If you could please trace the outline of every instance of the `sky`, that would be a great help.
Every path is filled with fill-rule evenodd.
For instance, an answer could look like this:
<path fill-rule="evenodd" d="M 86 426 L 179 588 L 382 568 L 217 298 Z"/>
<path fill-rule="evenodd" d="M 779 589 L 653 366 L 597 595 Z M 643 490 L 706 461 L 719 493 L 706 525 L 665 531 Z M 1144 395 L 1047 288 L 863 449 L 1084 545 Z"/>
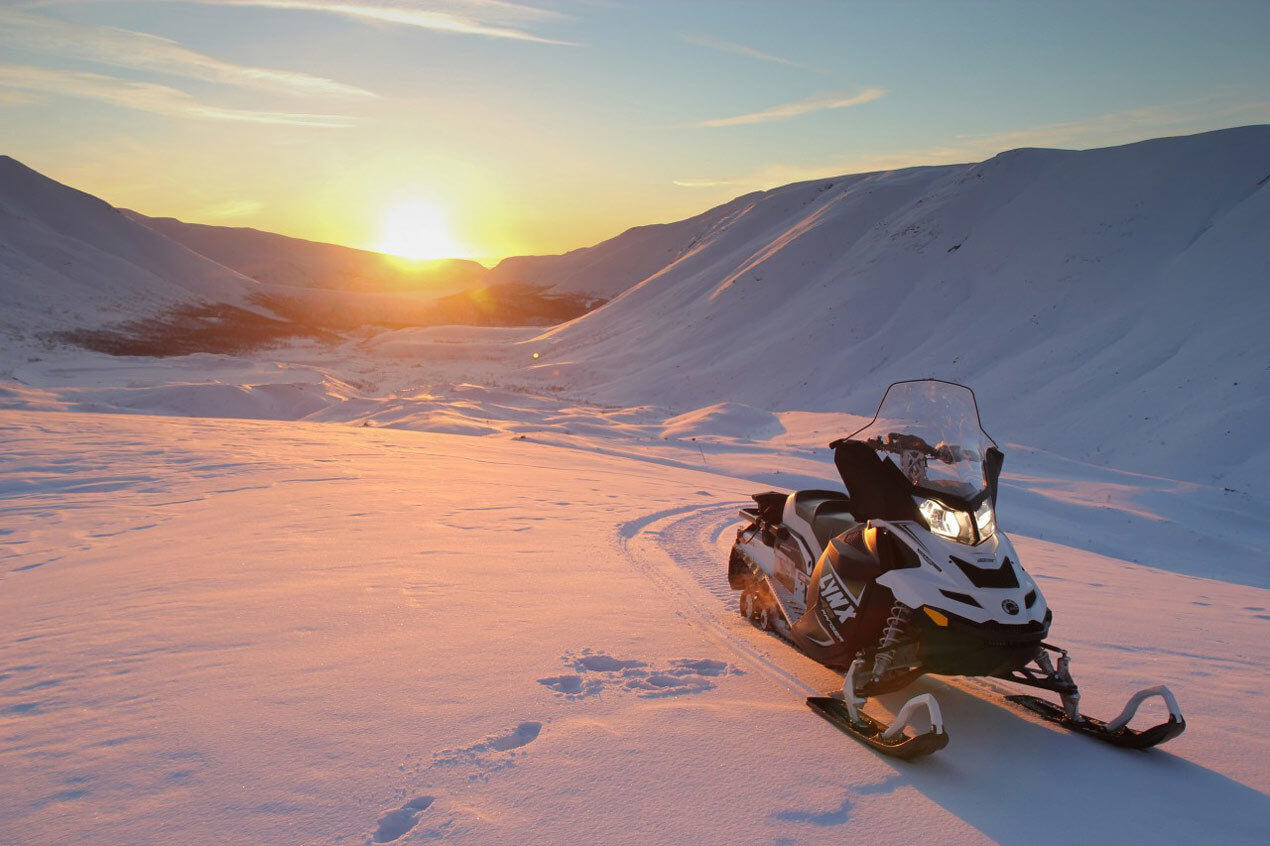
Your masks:
<path fill-rule="evenodd" d="M 507 255 L 556 253 L 598 242 L 632 226 L 681 219 L 747 192 L 818 177 L 915 165 L 978 161 L 1007 149 L 1026 146 L 1085 148 L 1270 121 L 1270 3 L 1263 0 L 1047 2 L 896 0 L 891 2 L 579 0 L 556 2 L 494 0 L 0 0 L 0 151 L 60 181 L 143 213 L 217 225 L 248 226 L 316 240 L 428 257 L 461 256 L 492 263 Z"/>

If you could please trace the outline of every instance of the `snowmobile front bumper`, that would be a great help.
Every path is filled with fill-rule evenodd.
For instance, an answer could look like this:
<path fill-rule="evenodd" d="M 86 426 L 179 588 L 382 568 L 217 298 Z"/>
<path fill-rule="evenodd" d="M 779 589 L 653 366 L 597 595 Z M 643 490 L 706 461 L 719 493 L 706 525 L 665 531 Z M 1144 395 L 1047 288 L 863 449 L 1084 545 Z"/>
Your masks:
<path fill-rule="evenodd" d="M 920 628 L 919 656 L 922 667 L 928 672 L 941 675 L 994 676 L 1025 666 L 1032 660 L 1048 632 L 1051 616 L 1047 611 L 1044 621 L 1013 625 L 990 622 L 978 623 L 958 617 L 941 609 L 941 616 L 947 620 L 946 625 L 938 625 L 926 615 L 913 615 Z"/>

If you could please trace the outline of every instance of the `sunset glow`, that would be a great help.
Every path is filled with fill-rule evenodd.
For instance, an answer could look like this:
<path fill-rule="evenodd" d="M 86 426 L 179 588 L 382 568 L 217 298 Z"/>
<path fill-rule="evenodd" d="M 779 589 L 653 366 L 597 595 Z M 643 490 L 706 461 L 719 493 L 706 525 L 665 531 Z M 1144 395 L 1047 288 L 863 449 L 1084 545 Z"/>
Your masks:
<path fill-rule="evenodd" d="M 375 248 L 379 252 L 416 260 L 466 257 L 469 251 L 454 238 L 450 230 L 446 213 L 438 204 L 424 200 L 413 200 L 390 207 L 384 214 L 381 222 L 380 239 Z"/>
<path fill-rule="evenodd" d="M 390 0 L 197 0 L 193 2 L 48 0 L 0 5 L 0 153 L 123 208 L 189 222 L 242 227 L 421 258 L 459 254 L 491 264 L 507 256 L 561 253 L 605 240 L 635 225 L 686 218 L 747 192 L 849 173 L 981 160 L 1013 147 L 1093 147 L 1269 120 L 1270 55 L 1263 43 L 1268 4 L 1244 1 L 1239 13 L 1200 14 L 1186 4 L 1153 18 L 1154 40 L 1141 39 L 1142 14 L 1135 4 L 1089 4 L 1098 22 L 1064 4 L 1024 3 L 1010 15 L 974 17 L 957 3 L 810 3 L 787 15 L 782 4 L 651 0 L 607 3 L 459 0 L 431 3 Z M 417 197 L 440 204 L 390 215 L 385 208 Z M 1221 44 L 1220 61 L 1193 57 L 1201 43 Z M 1072 45 L 1066 50 L 1036 50 L 1038 34 Z M 834 35 L 853 32 L 851 51 Z M 435 221 L 425 234 L 409 220 Z"/>

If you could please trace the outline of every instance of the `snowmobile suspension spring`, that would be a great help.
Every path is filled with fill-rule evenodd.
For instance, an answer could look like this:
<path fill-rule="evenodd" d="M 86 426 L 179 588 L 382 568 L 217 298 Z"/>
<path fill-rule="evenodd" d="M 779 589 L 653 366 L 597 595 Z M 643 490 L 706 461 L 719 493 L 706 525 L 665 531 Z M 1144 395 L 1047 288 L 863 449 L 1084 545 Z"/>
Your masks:
<path fill-rule="evenodd" d="M 878 651 L 874 661 L 873 678 L 878 681 L 886 672 L 894 656 L 894 645 L 899 641 L 905 627 L 909 620 L 911 610 L 901 603 L 897 601 L 892 608 L 879 642 Z"/>

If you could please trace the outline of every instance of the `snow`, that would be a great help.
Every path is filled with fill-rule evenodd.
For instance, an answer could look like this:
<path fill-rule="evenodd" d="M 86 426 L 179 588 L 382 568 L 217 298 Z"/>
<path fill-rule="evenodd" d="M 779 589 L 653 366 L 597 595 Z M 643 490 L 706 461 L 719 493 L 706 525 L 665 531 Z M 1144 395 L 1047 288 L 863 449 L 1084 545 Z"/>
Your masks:
<path fill-rule="evenodd" d="M 1245 190 L 1270 137 L 1261 127 L 1100 151 L 1015 151 L 979 165 L 847 177 L 751 195 L 694 219 L 542 264 L 637 282 L 608 306 L 556 329 L 457 327 L 351 332 L 328 344 L 304 340 L 250 354 L 130 358 L 11 341 L 0 352 L 0 843 L 863 842 L 1261 842 L 1270 816 L 1267 711 L 1270 513 L 1264 508 L 1265 361 L 1265 189 Z M 1110 718 L 1135 689 L 1167 683 L 1187 713 L 1188 732 L 1148 754 L 1109 748 L 1007 707 L 1005 682 L 929 677 L 876 705 L 892 714 L 909 694 L 935 693 L 952 739 L 933 759 L 907 764 L 878 756 L 813 716 L 801 699 L 839 687 L 842 679 L 740 619 L 724 568 L 739 509 L 757 490 L 837 486 L 827 443 L 869 419 L 887 378 L 935 373 L 968 379 L 978 392 L 985 425 L 1007 452 L 998 519 L 1056 612 L 1050 640 L 1070 648 L 1086 712 Z M 34 207 L 24 197 L 23 218 L 0 218 L 1 262 L 26 254 Z M 19 328 L 76 282 L 49 275 L 31 312 L 4 312 Z M 133 283 L 118 266 L 97 265 L 108 294 Z M 137 225 L 103 207 L 92 226 Z M 70 243 L 49 217 L 40 237 Z M 0 290 L 15 292 L 13 266 L 4 264 Z M 159 249 L 147 240 L 132 257 L 148 262 Z M 1212 292 L 1197 320 L 1195 286 Z"/>
<path fill-rule="evenodd" d="M 1265 624 L 1270 591 L 1138 565 L 1015 534 L 1021 554 L 1058 611 L 1053 638 L 1071 646 L 1090 712 L 1109 714 L 1136 688 L 1166 680 L 1183 703 L 1192 728 L 1176 742 L 1147 755 L 1109 749 L 1004 710 L 989 683 L 932 679 L 916 686 L 939 696 L 953 741 L 935 760 L 910 766 L 882 759 L 815 719 L 800 701 L 807 692 L 831 689 L 835 677 L 739 620 L 721 575 L 735 508 L 755 486 L 730 475 L 536 442 L 324 424 L 5 411 L 5 590 L 0 593 L 0 708 L 7 789 L 0 801 L 0 840 L 7 842 L 281 842 L 454 841 L 761 842 L 858 837 L 886 841 L 924 830 L 960 841 L 1053 842 L 1196 838 L 1259 843 L 1270 802 L 1264 761 L 1270 742 L 1256 714 L 1264 710 Z M 1037 808 L 1069 808 L 1060 828 L 1038 829 Z"/>

